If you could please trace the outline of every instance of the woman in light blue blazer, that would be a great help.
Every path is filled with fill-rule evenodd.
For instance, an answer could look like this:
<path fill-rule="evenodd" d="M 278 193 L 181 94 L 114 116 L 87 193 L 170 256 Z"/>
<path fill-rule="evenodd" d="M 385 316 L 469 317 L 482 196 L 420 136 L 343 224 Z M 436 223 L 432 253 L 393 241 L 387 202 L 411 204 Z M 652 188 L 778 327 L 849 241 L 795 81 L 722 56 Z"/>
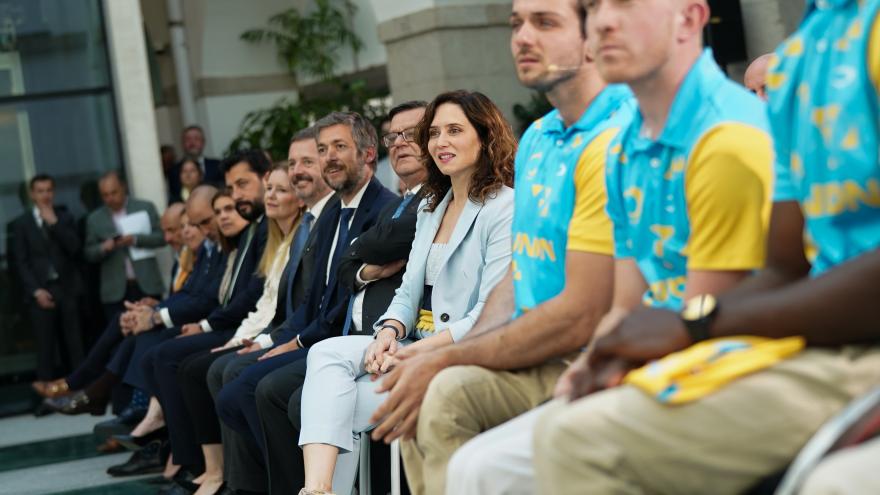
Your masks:
<path fill-rule="evenodd" d="M 500 110 L 483 93 L 456 91 L 439 95 L 428 107 L 418 129 L 416 139 L 427 161 L 429 176 L 424 186 L 426 193 L 418 215 L 416 232 L 403 280 L 386 312 L 376 323 L 374 336 L 347 336 L 328 339 L 312 347 L 308 359 L 308 370 L 303 390 L 300 444 L 304 450 L 306 486 L 300 494 L 325 493 L 334 488 L 341 494 L 352 490 L 357 466 L 359 433 L 370 428 L 369 418 L 385 397 L 375 392 L 378 384 L 369 376 L 384 373 L 394 365 L 394 354 L 399 345 L 436 347 L 453 343 L 463 338 L 473 326 L 491 290 L 505 274 L 509 266 L 511 250 L 510 232 L 513 209 L 513 169 L 516 141 Z"/>

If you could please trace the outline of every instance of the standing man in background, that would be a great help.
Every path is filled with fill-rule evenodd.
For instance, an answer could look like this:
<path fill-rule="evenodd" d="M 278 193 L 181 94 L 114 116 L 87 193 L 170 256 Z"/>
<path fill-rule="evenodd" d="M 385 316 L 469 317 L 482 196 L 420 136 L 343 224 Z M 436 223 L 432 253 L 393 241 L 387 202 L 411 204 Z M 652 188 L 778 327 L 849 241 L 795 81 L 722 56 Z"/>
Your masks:
<path fill-rule="evenodd" d="M 112 171 L 103 175 L 99 181 L 99 189 L 104 205 L 88 215 L 86 229 L 85 256 L 88 261 L 100 264 L 100 295 L 106 318 L 111 318 L 123 309 L 123 301 L 137 301 L 146 296 L 160 300 L 164 287 L 155 256 L 133 260 L 131 248 L 156 248 L 164 246 L 164 240 L 155 206 L 149 202 L 129 197 L 125 182 L 117 172 Z M 145 212 L 149 217 L 150 229 L 148 233 L 123 235 L 122 224 L 128 216 L 139 212 Z"/>
<path fill-rule="evenodd" d="M 24 213 L 13 222 L 13 246 L 16 262 L 14 266 L 23 288 L 23 293 L 27 301 L 31 324 L 37 341 L 37 380 L 33 385 L 35 390 L 40 391 L 50 379 L 55 378 L 55 351 L 59 336 L 63 336 L 66 353 L 66 364 L 73 367 L 79 364 L 84 357 L 83 342 L 76 302 L 77 296 L 82 289 L 82 282 L 76 266 L 76 258 L 80 245 L 80 241 L 73 218 L 66 210 L 54 206 L 54 178 L 45 174 L 38 174 L 29 182 L 29 195 L 34 207 Z"/>
<path fill-rule="evenodd" d="M 183 162 L 189 159 L 196 161 L 201 169 L 204 183 L 224 187 L 224 175 L 218 159 L 204 157 L 205 137 L 203 129 L 197 125 L 190 125 L 184 129 L 181 135 L 181 143 L 183 150 L 183 156 L 181 160 L 175 163 L 168 173 L 169 197 L 179 197 L 181 188 L 180 177 L 180 172 Z"/>

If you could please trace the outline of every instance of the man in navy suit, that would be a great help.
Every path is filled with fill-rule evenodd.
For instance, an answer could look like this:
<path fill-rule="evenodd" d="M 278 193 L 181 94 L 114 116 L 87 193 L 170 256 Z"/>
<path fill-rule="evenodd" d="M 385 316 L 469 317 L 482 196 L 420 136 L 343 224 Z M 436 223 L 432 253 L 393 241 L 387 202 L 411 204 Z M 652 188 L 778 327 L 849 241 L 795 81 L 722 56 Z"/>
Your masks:
<path fill-rule="evenodd" d="M 62 336 L 66 355 L 69 366 L 77 366 L 83 359 L 83 342 L 76 302 L 77 296 L 83 287 L 76 265 L 76 257 L 80 249 L 80 242 L 73 219 L 66 211 L 54 206 L 54 180 L 50 175 L 41 174 L 33 177 L 29 184 L 29 192 L 33 205 L 32 210 L 26 211 L 12 223 L 13 250 L 16 258 L 14 265 L 27 299 L 32 329 L 37 338 L 37 379 L 44 382 L 53 378 L 55 349 Z"/>
<path fill-rule="evenodd" d="M 179 198 L 181 190 L 180 173 L 183 162 L 188 159 L 196 161 L 200 166 L 204 183 L 222 187 L 224 183 L 224 173 L 222 169 L 220 160 L 204 157 L 205 137 L 203 129 L 197 125 L 190 125 L 184 129 L 181 135 L 181 142 L 184 152 L 184 157 L 173 165 L 168 174 L 168 180 L 169 198 Z"/>
<path fill-rule="evenodd" d="M 219 371 L 219 360 L 209 373 L 209 386 L 217 381 L 216 374 L 222 374 L 223 388 L 215 396 L 218 414 L 223 422 L 239 434 L 239 439 L 258 445 L 257 458 L 262 450 L 262 434 L 256 410 L 255 389 L 260 379 L 273 370 L 306 356 L 309 346 L 323 339 L 340 334 L 347 311 L 350 293 L 347 288 L 339 290 L 337 282 L 337 266 L 342 255 L 353 240 L 374 225 L 381 209 L 396 196 L 384 187 L 373 176 L 378 141 L 375 129 L 363 116 L 352 112 L 333 112 L 316 122 L 318 152 L 324 180 L 340 196 L 340 202 L 322 214 L 316 226 L 318 240 L 316 269 L 304 302 L 294 310 L 293 318 L 288 318 L 282 326 L 271 334 L 260 335 L 249 347 L 239 351 L 242 356 L 229 362 Z M 228 482 L 232 488 L 242 490 L 265 491 L 266 477 L 244 476 L 239 480 L 235 470 L 230 469 Z M 224 436 L 224 443 L 239 441 Z"/>

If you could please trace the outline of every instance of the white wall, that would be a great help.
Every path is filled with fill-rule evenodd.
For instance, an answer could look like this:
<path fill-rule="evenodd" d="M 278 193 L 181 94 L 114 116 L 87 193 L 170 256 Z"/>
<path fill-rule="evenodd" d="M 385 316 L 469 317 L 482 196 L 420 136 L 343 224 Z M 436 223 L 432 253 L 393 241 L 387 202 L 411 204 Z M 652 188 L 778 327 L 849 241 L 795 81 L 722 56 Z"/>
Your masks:
<path fill-rule="evenodd" d="M 232 140 L 238 133 L 238 129 L 246 114 L 256 109 L 269 108 L 278 100 L 283 97 L 296 101 L 296 95 L 291 92 L 275 92 L 238 95 L 209 97 L 201 99 L 197 104 L 200 115 L 204 116 L 204 126 L 210 130 L 205 152 L 208 156 L 219 157 Z"/>

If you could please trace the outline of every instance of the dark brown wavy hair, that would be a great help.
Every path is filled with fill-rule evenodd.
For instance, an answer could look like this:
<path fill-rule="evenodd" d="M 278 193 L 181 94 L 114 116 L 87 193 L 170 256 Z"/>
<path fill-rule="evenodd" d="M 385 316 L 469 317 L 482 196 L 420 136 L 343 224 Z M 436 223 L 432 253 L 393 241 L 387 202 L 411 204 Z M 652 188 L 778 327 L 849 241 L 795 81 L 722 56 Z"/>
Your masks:
<path fill-rule="evenodd" d="M 462 90 L 441 93 L 427 107 L 424 115 L 417 128 L 416 141 L 426 159 L 428 171 L 428 178 L 424 185 L 427 201 L 426 211 L 434 211 L 451 187 L 451 178 L 442 173 L 428 151 L 429 131 L 437 109 L 443 104 L 451 103 L 459 106 L 477 132 L 480 142 L 480 153 L 467 195 L 471 201 L 482 204 L 503 186 L 512 187 L 514 176 L 514 160 L 517 148 L 517 141 L 511 128 L 500 110 L 488 97 L 481 93 Z"/>

